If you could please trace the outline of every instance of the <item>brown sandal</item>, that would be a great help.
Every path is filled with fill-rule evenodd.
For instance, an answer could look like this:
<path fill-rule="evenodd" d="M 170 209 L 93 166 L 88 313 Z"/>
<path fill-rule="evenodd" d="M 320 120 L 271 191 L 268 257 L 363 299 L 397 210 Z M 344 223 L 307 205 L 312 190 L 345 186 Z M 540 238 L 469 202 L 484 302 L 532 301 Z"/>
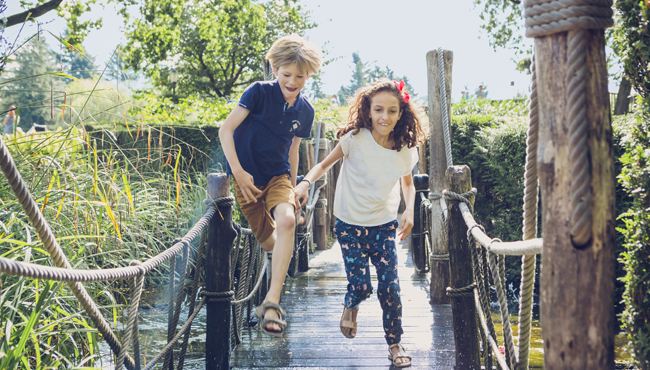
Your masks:
<path fill-rule="evenodd" d="M 260 321 L 260 328 L 264 333 L 274 337 L 281 337 L 287 324 L 283 319 L 283 317 L 286 313 L 279 304 L 274 303 L 266 301 L 264 301 L 261 305 L 256 307 L 255 312 Z M 266 318 L 265 313 L 267 309 L 275 309 L 279 317 L 280 318 Z M 275 323 L 282 329 L 279 331 L 275 331 L 269 330 L 265 327 L 270 323 Z"/>
<path fill-rule="evenodd" d="M 340 323 L 340 329 L 344 336 L 348 338 L 353 338 L 356 336 L 355 332 L 354 336 L 350 330 L 350 334 L 346 334 L 343 329 L 352 329 L 356 330 L 357 326 L 356 319 L 359 308 L 352 309 L 348 308 L 345 304 L 343 304 L 344 308 Z M 349 310 L 347 317 L 346 314 L 346 310 Z"/>
<path fill-rule="evenodd" d="M 390 345 L 388 349 L 389 354 L 387 359 L 391 360 L 393 365 L 397 367 L 407 367 L 411 366 L 412 362 L 411 361 L 411 357 L 405 354 L 405 352 L 406 348 L 400 343 L 395 343 L 397 344 Z M 398 347 L 399 351 L 399 355 L 394 358 L 393 357 L 392 351 L 391 349 L 395 347 Z M 396 360 L 401 358 L 409 360 L 406 362 L 400 363 L 396 363 Z"/>

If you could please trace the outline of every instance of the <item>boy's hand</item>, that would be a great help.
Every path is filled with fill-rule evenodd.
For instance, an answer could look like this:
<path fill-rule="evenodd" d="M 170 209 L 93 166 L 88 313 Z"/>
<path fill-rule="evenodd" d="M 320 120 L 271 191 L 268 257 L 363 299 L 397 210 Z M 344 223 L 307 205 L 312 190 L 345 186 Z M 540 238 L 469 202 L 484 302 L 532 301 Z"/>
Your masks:
<path fill-rule="evenodd" d="M 401 230 L 398 234 L 399 240 L 404 240 L 404 239 L 410 232 L 414 225 L 413 221 L 414 219 L 413 210 L 408 208 L 403 212 L 402 216 L 400 224 L 401 224 Z"/>
<path fill-rule="evenodd" d="M 296 185 L 294 189 L 296 204 L 298 205 L 298 209 L 302 208 L 307 202 L 307 201 L 309 197 L 309 191 L 310 187 L 308 181 L 303 181 Z"/>
<path fill-rule="evenodd" d="M 233 172 L 233 175 L 248 205 L 251 201 L 255 203 L 258 201 L 253 193 L 263 193 L 254 184 L 254 177 L 242 169 L 241 171 Z"/>

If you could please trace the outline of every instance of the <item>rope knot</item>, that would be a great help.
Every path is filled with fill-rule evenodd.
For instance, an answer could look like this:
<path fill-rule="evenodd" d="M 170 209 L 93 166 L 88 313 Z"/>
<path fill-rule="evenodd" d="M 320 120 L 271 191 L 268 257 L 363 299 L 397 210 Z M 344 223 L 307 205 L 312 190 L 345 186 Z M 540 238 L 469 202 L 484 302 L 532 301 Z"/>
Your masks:
<path fill-rule="evenodd" d="M 471 284 L 464 287 L 459 288 L 455 288 L 447 287 L 446 289 L 446 293 L 450 298 L 471 297 L 474 295 L 473 291 L 477 286 L 475 282 Z"/>
<path fill-rule="evenodd" d="M 231 290 L 230 291 L 222 292 L 209 292 L 204 290 L 199 293 L 199 297 L 206 297 L 208 302 L 231 302 L 235 296 L 235 292 Z"/>
<path fill-rule="evenodd" d="M 146 269 L 142 267 L 142 262 L 138 260 L 132 260 L 129 265 L 129 266 L 133 266 L 137 268 L 138 270 L 138 275 L 141 276 L 145 274 L 146 273 Z"/>
<path fill-rule="evenodd" d="M 540 37 L 566 31 L 590 29 L 605 29 L 613 26 L 613 19 L 612 0 L 526 0 L 524 4 L 525 11 L 526 37 Z"/>

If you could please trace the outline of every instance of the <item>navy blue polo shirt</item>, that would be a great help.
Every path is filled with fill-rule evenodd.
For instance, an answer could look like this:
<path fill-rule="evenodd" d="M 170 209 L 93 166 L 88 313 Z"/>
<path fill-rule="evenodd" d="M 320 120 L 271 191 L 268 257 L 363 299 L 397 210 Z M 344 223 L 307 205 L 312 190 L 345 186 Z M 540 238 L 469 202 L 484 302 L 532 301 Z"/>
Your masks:
<path fill-rule="evenodd" d="M 286 108 L 287 104 L 277 80 L 273 81 L 255 82 L 245 90 L 238 104 L 250 112 L 244 120 L 233 133 L 236 152 L 239 160 L 244 170 L 253 176 L 255 185 L 265 186 L 275 176 L 290 173 L 289 150 L 295 136 L 306 138 L 311 136 L 311 130 L 315 114 L 313 106 L 299 93 L 296 102 L 290 108 Z M 233 173 L 228 163 L 227 170 L 229 175 Z"/>

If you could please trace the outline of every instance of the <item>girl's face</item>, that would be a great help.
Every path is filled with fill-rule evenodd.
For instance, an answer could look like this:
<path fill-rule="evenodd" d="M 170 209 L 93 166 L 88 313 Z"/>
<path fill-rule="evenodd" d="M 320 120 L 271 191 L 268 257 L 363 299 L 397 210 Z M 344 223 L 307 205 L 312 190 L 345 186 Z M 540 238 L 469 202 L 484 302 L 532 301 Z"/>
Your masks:
<path fill-rule="evenodd" d="M 371 100 L 370 109 L 370 117 L 372 124 L 372 128 L 375 133 L 382 137 L 390 135 L 401 116 L 400 103 L 396 96 L 392 93 L 387 91 L 383 91 L 374 95 Z"/>

